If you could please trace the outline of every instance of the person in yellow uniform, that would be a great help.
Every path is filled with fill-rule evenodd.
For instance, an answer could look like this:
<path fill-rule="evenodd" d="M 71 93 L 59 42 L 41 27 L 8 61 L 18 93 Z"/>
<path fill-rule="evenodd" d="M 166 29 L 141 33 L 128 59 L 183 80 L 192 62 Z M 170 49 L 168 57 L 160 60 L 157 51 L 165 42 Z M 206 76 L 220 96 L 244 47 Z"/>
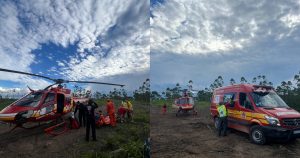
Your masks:
<path fill-rule="evenodd" d="M 227 134 L 226 135 L 227 129 L 227 117 L 228 115 L 226 107 L 223 103 L 221 103 L 217 106 L 217 110 L 219 115 L 218 133 L 218 136 L 226 136 Z"/>
<path fill-rule="evenodd" d="M 127 116 L 132 123 L 133 120 L 133 106 L 131 102 L 127 99 L 126 100 L 126 104 L 127 112 Z"/>

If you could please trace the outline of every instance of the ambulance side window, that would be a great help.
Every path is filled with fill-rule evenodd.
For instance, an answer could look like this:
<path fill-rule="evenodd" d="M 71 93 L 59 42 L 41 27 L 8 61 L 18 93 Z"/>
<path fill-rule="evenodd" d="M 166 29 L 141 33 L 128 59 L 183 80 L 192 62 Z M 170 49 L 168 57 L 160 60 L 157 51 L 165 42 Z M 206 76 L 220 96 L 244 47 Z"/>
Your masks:
<path fill-rule="evenodd" d="M 226 93 L 228 94 L 224 94 L 224 97 L 223 102 L 225 103 L 229 103 L 230 107 L 234 107 L 234 102 L 233 102 L 235 98 L 235 93 Z"/>
<path fill-rule="evenodd" d="M 239 102 L 240 106 L 244 107 L 245 108 L 253 110 L 253 107 L 251 103 L 249 98 L 246 93 L 239 93 Z"/>

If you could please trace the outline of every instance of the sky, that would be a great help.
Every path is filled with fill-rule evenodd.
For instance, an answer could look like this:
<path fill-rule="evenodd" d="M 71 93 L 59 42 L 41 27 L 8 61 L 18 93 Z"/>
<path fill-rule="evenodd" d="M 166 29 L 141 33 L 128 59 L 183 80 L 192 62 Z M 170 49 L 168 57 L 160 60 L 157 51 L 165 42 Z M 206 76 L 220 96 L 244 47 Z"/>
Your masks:
<path fill-rule="evenodd" d="M 74 80 L 80 80 L 95 81 L 125 84 L 125 90 L 132 91 L 136 89 L 149 77 L 150 59 L 150 39 L 149 14 L 150 2 L 145 0 L 116 0 L 112 1 L 108 0 L 86 0 L 82 1 L 68 0 L 22 0 L 18 1 L 12 0 L 0 0 L 0 67 L 3 68 L 33 73 L 43 75 L 54 78 L 60 78 Z M 10 89 L 25 89 L 27 85 L 34 89 L 40 89 L 45 87 L 52 82 L 39 78 L 22 75 L 0 72 L 0 91 L 6 91 Z M 116 87 L 101 85 L 79 85 L 83 87 L 87 87 L 93 91 L 102 91 L 111 90 Z M 68 85 L 70 89 L 74 85 Z"/>
<path fill-rule="evenodd" d="M 290 0 L 283 1 L 255 0 L 243 1 L 245 0 L 175 0 L 169 1 L 151 1 L 150 12 L 150 26 L 151 34 L 150 38 L 151 50 L 150 70 L 151 90 L 163 91 L 168 87 L 174 87 L 177 82 L 184 88 L 187 88 L 188 81 L 193 80 L 193 89 L 203 89 L 207 87 L 221 74 L 227 86 L 232 77 L 238 83 L 243 75 L 250 83 L 253 77 L 260 75 L 265 75 L 275 86 L 280 85 L 281 81 L 293 80 L 294 75 L 300 71 L 300 1 Z"/>

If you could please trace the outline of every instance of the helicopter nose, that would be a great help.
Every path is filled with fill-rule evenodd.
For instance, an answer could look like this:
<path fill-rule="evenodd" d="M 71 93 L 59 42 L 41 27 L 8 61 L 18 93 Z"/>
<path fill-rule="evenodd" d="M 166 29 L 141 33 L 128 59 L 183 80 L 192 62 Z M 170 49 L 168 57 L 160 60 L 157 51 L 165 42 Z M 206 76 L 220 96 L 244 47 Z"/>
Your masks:
<path fill-rule="evenodd" d="M 10 121 L 14 121 L 15 117 L 17 114 L 18 113 L 10 113 L 6 114 L 0 114 L 0 121 L 5 121 L 3 122 Z"/>

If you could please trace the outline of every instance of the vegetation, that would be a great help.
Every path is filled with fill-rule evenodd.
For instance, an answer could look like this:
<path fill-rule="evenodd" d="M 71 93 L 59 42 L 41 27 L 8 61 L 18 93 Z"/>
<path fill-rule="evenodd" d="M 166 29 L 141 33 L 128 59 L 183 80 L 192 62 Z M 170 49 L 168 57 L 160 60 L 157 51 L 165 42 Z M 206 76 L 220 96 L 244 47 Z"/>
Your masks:
<path fill-rule="evenodd" d="M 119 123 L 115 128 L 109 127 L 102 127 L 96 130 L 97 134 L 98 140 L 97 142 L 87 142 L 82 139 L 78 139 L 74 144 L 74 149 L 70 149 L 69 153 L 74 155 L 75 153 L 77 157 L 95 158 L 99 158 L 120 157 L 143 157 L 144 153 L 144 143 L 146 139 L 150 136 L 150 112 L 149 100 L 150 96 L 150 80 L 148 79 L 138 88 L 140 89 L 134 91 L 133 97 L 128 97 L 125 89 L 120 91 L 115 89 L 107 94 L 103 94 L 97 93 L 92 94 L 88 91 L 78 86 L 74 96 L 83 97 L 93 97 L 98 105 L 103 109 L 106 104 L 106 99 L 113 99 L 116 109 L 121 103 L 124 98 L 129 98 L 133 105 L 134 110 L 133 117 L 133 122 Z M 0 109 L 2 109 L 14 101 L 14 99 L 0 99 Z M 76 151 L 73 150 L 77 149 Z"/>
<path fill-rule="evenodd" d="M 277 92 L 283 99 L 288 105 L 298 110 L 300 110 L 300 71 L 298 74 L 294 75 L 294 80 L 292 81 L 282 81 L 280 85 L 276 87 L 275 88 Z M 155 105 L 158 103 L 162 103 L 173 104 L 170 102 L 173 102 L 175 98 L 181 97 L 183 93 L 190 93 L 190 97 L 191 95 L 192 97 L 191 92 L 194 91 L 192 88 L 193 81 L 189 79 L 188 85 L 188 89 L 183 89 L 178 83 L 173 87 L 168 87 L 163 91 L 160 93 L 156 91 L 152 91 L 150 95 L 151 100 L 151 104 Z M 218 76 L 209 86 L 203 89 L 199 90 L 197 90 L 197 96 L 193 95 L 197 101 L 199 101 L 210 102 L 210 99 L 214 90 L 214 89 L 225 86 L 224 85 L 224 80 L 222 76 Z M 273 86 L 273 83 L 267 79 L 266 75 L 260 75 L 253 77 L 251 81 L 242 76 L 239 81 L 241 81 L 238 83 L 234 78 L 230 78 L 229 82 L 231 85 L 238 84 L 252 84 L 268 86 Z"/>
<path fill-rule="evenodd" d="M 4 108 L 15 101 L 17 100 L 14 99 L 0 99 L 0 110 L 4 109 Z"/>
<path fill-rule="evenodd" d="M 80 153 L 80 157 L 93 158 L 98 158 L 123 157 L 143 157 L 144 142 L 149 136 L 150 127 L 149 122 L 150 122 L 149 113 L 149 103 L 147 102 L 133 101 L 134 109 L 134 122 L 122 123 L 117 124 L 116 128 L 106 127 L 101 127 L 101 129 L 97 130 L 97 135 L 100 135 L 101 139 L 96 142 L 88 143 L 83 141 L 77 142 L 81 149 Z M 103 102 L 100 100 L 95 100 L 98 102 Z"/>

